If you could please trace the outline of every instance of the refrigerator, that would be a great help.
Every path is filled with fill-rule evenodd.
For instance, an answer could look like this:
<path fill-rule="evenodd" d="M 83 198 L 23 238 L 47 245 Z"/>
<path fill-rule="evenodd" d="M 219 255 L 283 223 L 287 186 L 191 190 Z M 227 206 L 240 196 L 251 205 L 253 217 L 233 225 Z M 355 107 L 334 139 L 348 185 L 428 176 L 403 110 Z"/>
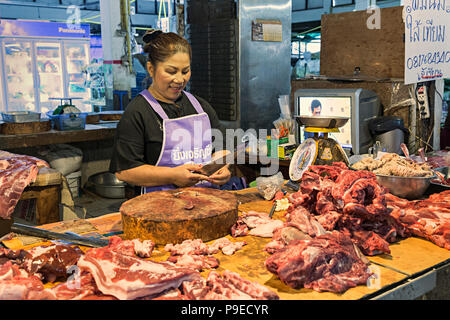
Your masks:
<path fill-rule="evenodd" d="M 72 103 L 83 112 L 91 112 L 92 106 L 89 102 L 90 98 L 90 89 L 85 86 L 86 77 L 85 68 L 90 63 L 90 29 L 88 24 L 72 24 L 36 21 L 6 20 L 2 19 L 0 23 L 0 69 L 1 112 L 22 111 L 31 111 L 45 113 L 56 108 L 62 102 L 53 98 L 73 98 Z"/>

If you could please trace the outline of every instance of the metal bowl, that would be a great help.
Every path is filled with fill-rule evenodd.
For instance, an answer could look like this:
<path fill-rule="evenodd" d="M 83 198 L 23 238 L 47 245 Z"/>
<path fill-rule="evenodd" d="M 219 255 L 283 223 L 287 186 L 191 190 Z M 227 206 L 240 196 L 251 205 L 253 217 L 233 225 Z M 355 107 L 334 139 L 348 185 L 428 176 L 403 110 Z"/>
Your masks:
<path fill-rule="evenodd" d="M 377 173 L 376 177 L 378 182 L 384 187 L 388 189 L 390 193 L 401 198 L 405 198 L 409 200 L 412 200 L 420 198 L 423 195 L 430 185 L 431 180 L 435 178 L 435 176 L 425 177 L 406 177 L 394 176 L 378 175 Z"/>
<path fill-rule="evenodd" d="M 89 180 L 94 186 L 95 193 L 103 197 L 108 198 L 125 198 L 125 191 L 126 183 L 118 179 L 113 173 L 109 172 L 101 172 L 89 177 Z"/>
<path fill-rule="evenodd" d="M 450 178 L 450 167 L 441 167 L 433 170 L 436 171 L 444 175 L 445 179 L 446 179 Z M 440 188 L 441 189 L 442 189 L 441 191 L 449 190 L 450 189 L 450 185 L 440 184 L 442 183 L 434 182 L 435 181 L 440 179 L 437 176 L 434 180 L 433 178 L 434 181 L 431 181 L 431 184 Z"/>
<path fill-rule="evenodd" d="M 325 128 L 339 128 L 345 125 L 349 119 L 348 117 L 335 117 L 331 118 L 327 116 L 295 116 L 295 118 L 297 122 L 300 126 L 312 127 Z"/>

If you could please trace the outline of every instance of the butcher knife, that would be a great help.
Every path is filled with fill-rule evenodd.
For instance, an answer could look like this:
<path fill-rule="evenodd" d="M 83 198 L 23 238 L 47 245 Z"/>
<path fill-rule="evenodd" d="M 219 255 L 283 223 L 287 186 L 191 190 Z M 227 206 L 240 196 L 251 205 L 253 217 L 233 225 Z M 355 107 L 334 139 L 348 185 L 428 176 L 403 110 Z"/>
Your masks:
<path fill-rule="evenodd" d="M 219 156 L 208 163 L 202 166 L 202 167 L 198 172 L 207 176 L 209 176 L 216 172 L 220 169 L 228 164 L 227 161 L 231 159 L 233 161 L 231 164 L 236 162 L 239 158 L 239 154 L 245 153 L 248 144 L 247 140 L 237 146 L 233 152 L 233 154 L 231 157 L 231 151 L 227 150 L 223 150 L 219 152 Z"/>
<path fill-rule="evenodd" d="M 287 192 L 283 189 L 280 190 L 282 191 L 278 191 L 275 196 L 273 200 L 273 204 L 271 210 L 269 214 L 269 218 L 273 218 L 272 217 L 275 211 L 277 203 L 277 200 L 281 200 L 283 197 Z"/>
<path fill-rule="evenodd" d="M 73 243 L 79 245 L 91 247 L 104 247 L 109 244 L 109 240 L 105 239 L 90 238 L 86 237 L 79 236 L 73 233 L 59 233 L 22 224 L 16 223 L 11 224 L 11 232 L 19 234 L 37 237 L 41 238 L 50 239 L 62 240 Z"/>

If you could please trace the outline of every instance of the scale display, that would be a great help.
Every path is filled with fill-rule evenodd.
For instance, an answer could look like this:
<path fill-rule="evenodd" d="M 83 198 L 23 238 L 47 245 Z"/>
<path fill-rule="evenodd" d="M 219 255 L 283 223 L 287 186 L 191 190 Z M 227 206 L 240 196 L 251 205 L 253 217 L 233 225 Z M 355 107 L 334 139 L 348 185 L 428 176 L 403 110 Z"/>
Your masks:
<path fill-rule="evenodd" d="M 309 166 L 313 164 L 316 159 L 317 151 L 317 144 L 315 140 L 311 138 L 309 138 L 302 143 L 297 149 L 294 154 L 292 159 L 291 159 L 289 171 L 291 181 L 297 181 L 301 179 L 303 173 Z"/>
<path fill-rule="evenodd" d="M 316 115 L 334 117 L 344 117 L 351 118 L 351 97 L 327 97 L 313 96 L 311 97 L 299 97 L 299 108 L 300 116 L 312 116 Z M 351 121 L 348 121 L 345 125 L 340 128 L 338 133 L 329 133 L 329 137 L 334 139 L 344 148 L 352 148 L 351 129 Z M 313 136 L 313 134 L 304 131 L 304 127 L 300 127 L 300 139 L 302 141 Z"/>

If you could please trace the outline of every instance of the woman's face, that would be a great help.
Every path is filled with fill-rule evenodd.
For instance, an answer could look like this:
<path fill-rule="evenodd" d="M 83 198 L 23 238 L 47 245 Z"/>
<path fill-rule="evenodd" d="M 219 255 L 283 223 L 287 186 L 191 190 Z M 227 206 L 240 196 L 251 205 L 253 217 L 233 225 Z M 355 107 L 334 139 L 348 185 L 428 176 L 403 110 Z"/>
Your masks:
<path fill-rule="evenodd" d="M 180 52 L 175 54 L 165 61 L 157 64 L 155 68 L 149 61 L 147 64 L 148 71 L 153 80 L 151 87 L 158 96 L 167 100 L 174 101 L 180 96 L 182 91 L 185 87 L 191 76 L 190 63 L 190 58 L 188 54 Z"/>

